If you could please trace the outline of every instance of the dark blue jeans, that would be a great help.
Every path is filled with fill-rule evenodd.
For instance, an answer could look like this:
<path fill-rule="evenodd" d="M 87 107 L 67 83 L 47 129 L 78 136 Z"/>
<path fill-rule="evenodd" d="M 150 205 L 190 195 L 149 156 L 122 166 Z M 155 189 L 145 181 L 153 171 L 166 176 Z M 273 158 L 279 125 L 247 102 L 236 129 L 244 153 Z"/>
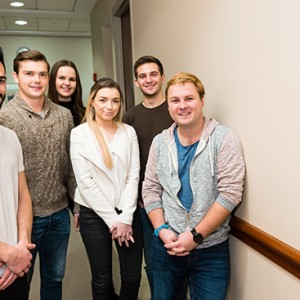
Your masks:
<path fill-rule="evenodd" d="M 5 289 L 0 291 L 0 300 L 28 300 L 29 294 L 29 288 L 27 282 L 26 275 L 22 277 L 19 277 L 9 286 Z"/>
<path fill-rule="evenodd" d="M 92 290 L 93 300 L 108 300 L 112 299 L 113 282 L 112 279 L 112 239 L 107 225 L 94 211 L 81 205 L 80 210 L 80 232 L 86 249 L 90 264 L 92 276 Z M 135 212 L 132 226 L 135 243 L 131 243 L 127 248 L 125 244 L 121 247 L 115 242 L 119 258 L 121 278 L 121 282 L 120 299 L 133 300 L 137 300 L 141 277 L 142 255 L 142 230 L 139 212 Z"/>
<path fill-rule="evenodd" d="M 154 236 L 153 233 L 154 230 L 151 222 L 144 208 L 139 208 L 140 213 L 142 222 L 143 230 L 143 245 L 144 251 L 145 269 L 147 276 L 149 284 L 151 295 L 151 299 L 153 299 L 153 278 L 152 265 L 151 258 L 152 240 Z M 179 293 L 178 300 L 184 300 L 186 299 L 188 283 L 186 279 L 185 282 L 183 286 L 181 291 Z"/>
<path fill-rule="evenodd" d="M 176 256 L 170 256 L 165 249 L 163 244 L 159 238 L 153 237 L 152 244 L 152 257 L 153 279 L 154 290 L 153 295 L 153 300 L 172 300 L 177 299 L 184 283 L 185 276 L 188 277 L 190 292 L 190 300 L 225 300 L 229 275 L 230 264 L 229 253 L 229 245 L 228 240 L 215 246 L 203 249 L 195 249 L 187 256 L 182 257 Z"/>
<path fill-rule="evenodd" d="M 37 253 L 39 253 L 40 265 L 40 275 L 41 279 L 40 296 L 41 300 L 62 300 L 62 281 L 64 277 L 67 251 L 70 232 L 70 217 L 68 207 L 62 210 L 45 217 L 34 217 L 33 221 L 32 238 L 32 242 L 37 246 L 32 251 L 33 258 L 32 261 L 32 266 L 28 274 L 28 282 L 31 282 L 34 269 L 34 264 Z"/>
<path fill-rule="evenodd" d="M 150 288 L 150 291 L 154 290 L 153 289 L 153 279 L 151 261 L 151 250 L 152 244 L 153 232 L 154 230 L 151 222 L 145 210 L 145 209 L 140 207 L 139 209 L 142 223 L 143 233 L 143 245 L 144 251 L 145 269 L 147 276 Z"/>

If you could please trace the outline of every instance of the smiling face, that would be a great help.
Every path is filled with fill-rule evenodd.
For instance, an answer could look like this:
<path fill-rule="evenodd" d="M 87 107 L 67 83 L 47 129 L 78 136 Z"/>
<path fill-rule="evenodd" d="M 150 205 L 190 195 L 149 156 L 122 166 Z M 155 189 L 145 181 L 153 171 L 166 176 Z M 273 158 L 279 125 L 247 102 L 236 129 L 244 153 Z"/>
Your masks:
<path fill-rule="evenodd" d="M 5 98 L 6 90 L 6 79 L 5 70 L 3 65 L 0 61 L 0 109 L 1 107 L 1 106 Z"/>
<path fill-rule="evenodd" d="M 203 119 L 203 114 L 204 98 L 200 99 L 200 97 L 195 85 L 191 82 L 187 82 L 182 84 L 175 84 L 170 86 L 168 90 L 168 107 L 171 118 L 181 127 L 192 128 L 199 125 Z"/>
<path fill-rule="evenodd" d="M 64 101 L 71 101 L 71 97 L 74 93 L 76 89 L 77 84 L 76 79 L 76 74 L 75 70 L 71 67 L 67 66 L 63 66 L 58 69 L 55 82 L 56 90 L 59 96 L 59 100 Z"/>
<path fill-rule="evenodd" d="M 137 78 L 135 81 L 136 86 L 137 86 L 146 97 L 155 97 L 161 91 L 163 82 L 164 82 L 164 75 L 161 75 L 159 69 L 158 65 L 155 63 L 145 63 L 137 68 Z"/>
<path fill-rule="evenodd" d="M 18 90 L 21 98 L 26 101 L 37 100 L 44 101 L 44 95 L 48 87 L 49 78 L 48 71 L 48 67 L 46 62 L 42 61 L 24 60 L 19 63 L 18 75 L 16 72 L 13 72 L 13 76 L 15 81 L 18 85 L 19 89 Z"/>
<path fill-rule="evenodd" d="M 114 120 L 120 110 L 121 104 L 120 94 L 118 90 L 115 88 L 109 88 L 105 87 L 98 90 L 91 105 L 94 107 L 95 111 L 95 119 L 96 121 L 99 125 L 107 123 L 113 123 Z"/>

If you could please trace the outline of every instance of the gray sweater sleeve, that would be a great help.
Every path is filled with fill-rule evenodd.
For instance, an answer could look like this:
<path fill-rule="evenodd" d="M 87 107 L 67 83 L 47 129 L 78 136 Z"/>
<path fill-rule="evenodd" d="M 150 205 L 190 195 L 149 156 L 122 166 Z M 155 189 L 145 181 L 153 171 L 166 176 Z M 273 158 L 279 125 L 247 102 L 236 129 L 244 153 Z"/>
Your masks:
<path fill-rule="evenodd" d="M 222 142 L 217 158 L 218 172 L 218 187 L 219 195 L 216 200 L 218 203 L 230 211 L 232 211 L 241 201 L 244 181 L 245 171 L 245 166 L 241 144 L 237 135 L 233 130 L 229 130 L 225 135 Z"/>
<path fill-rule="evenodd" d="M 162 208 L 162 198 L 161 200 L 162 192 L 162 187 L 159 182 L 157 174 L 157 157 L 158 153 L 157 144 L 158 136 L 154 138 L 154 139 L 150 148 L 145 174 L 145 178 L 143 183 L 142 192 L 143 199 L 146 211 L 148 213 L 153 210 L 158 208 Z"/>

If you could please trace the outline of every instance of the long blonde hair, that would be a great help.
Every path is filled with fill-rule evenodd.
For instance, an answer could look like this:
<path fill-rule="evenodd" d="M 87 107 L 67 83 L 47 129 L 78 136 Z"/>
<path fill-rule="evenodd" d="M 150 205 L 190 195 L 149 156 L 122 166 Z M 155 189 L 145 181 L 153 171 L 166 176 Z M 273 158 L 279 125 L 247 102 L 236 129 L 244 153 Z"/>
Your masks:
<path fill-rule="evenodd" d="M 83 121 L 84 122 L 85 120 L 95 136 L 101 151 L 103 158 L 103 160 L 107 168 L 110 169 L 113 167 L 113 161 L 107 144 L 101 131 L 96 121 L 95 110 L 92 104 L 98 91 L 104 88 L 113 88 L 117 89 L 120 95 L 120 108 L 117 114 L 113 120 L 114 124 L 119 124 L 122 122 L 122 118 L 125 104 L 124 101 L 120 86 L 113 79 L 104 77 L 95 82 L 91 89 Z"/>

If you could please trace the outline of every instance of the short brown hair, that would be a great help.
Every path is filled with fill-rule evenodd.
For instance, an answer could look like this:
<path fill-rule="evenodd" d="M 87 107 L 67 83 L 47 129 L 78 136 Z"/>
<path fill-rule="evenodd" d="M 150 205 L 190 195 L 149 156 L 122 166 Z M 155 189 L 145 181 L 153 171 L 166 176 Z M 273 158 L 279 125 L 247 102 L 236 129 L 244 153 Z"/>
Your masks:
<path fill-rule="evenodd" d="M 155 63 L 157 65 L 161 76 L 164 75 L 164 71 L 162 63 L 161 64 L 160 60 L 153 56 L 147 55 L 141 57 L 135 62 L 134 67 L 134 75 L 136 80 L 138 76 L 138 75 L 137 71 L 138 67 L 147 63 Z"/>
<path fill-rule="evenodd" d="M 48 72 L 49 74 L 50 66 L 44 54 L 36 50 L 27 50 L 29 51 L 24 51 L 19 53 L 15 58 L 13 62 L 13 69 L 18 75 L 19 70 L 20 62 L 27 60 L 31 60 L 36 62 L 40 61 L 44 61 L 47 65 Z"/>

